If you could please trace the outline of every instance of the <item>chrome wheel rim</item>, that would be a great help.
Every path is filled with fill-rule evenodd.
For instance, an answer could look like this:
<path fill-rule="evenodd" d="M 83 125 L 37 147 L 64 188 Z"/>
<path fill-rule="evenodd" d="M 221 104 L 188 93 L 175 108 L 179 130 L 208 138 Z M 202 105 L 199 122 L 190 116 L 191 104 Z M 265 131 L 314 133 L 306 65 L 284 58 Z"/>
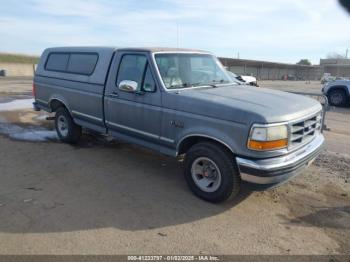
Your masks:
<path fill-rule="evenodd" d="M 331 96 L 331 102 L 334 104 L 339 104 L 341 103 L 343 98 L 341 94 L 337 92 L 335 94 L 334 92 Z"/>
<path fill-rule="evenodd" d="M 66 137 L 68 134 L 68 123 L 66 118 L 62 115 L 60 116 L 59 116 L 57 120 L 57 124 L 58 130 L 61 135 L 61 136 Z"/>
<path fill-rule="evenodd" d="M 208 193 L 214 192 L 220 187 L 221 183 L 221 173 L 218 167 L 214 161 L 206 157 L 198 157 L 192 164 L 191 168 L 191 172 L 192 178 L 195 183 L 199 189 L 205 192 L 210 192 Z"/>

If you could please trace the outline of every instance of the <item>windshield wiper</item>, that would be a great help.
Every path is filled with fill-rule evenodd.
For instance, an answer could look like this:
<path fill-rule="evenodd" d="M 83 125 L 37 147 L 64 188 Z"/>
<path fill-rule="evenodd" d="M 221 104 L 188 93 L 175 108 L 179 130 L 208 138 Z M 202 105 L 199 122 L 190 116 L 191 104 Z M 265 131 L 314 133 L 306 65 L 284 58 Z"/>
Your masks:
<path fill-rule="evenodd" d="M 168 87 L 169 89 L 186 88 L 194 87 L 205 86 L 209 86 L 215 88 L 219 86 L 216 84 L 221 84 L 226 83 L 228 82 L 222 79 L 217 81 L 214 80 L 210 83 L 204 83 L 200 82 L 194 83 L 185 83 L 177 85 L 172 85 L 169 87 Z"/>
<path fill-rule="evenodd" d="M 223 84 L 228 82 L 222 79 L 217 81 L 215 80 L 213 80 L 212 83 L 211 83 L 206 84 L 212 87 L 215 88 L 219 87 L 218 86 L 218 84 Z"/>
<path fill-rule="evenodd" d="M 185 83 L 177 85 L 172 85 L 168 88 L 170 89 L 183 88 L 185 88 L 194 87 L 202 85 L 202 83 L 198 83 L 200 82 L 196 83 Z"/>

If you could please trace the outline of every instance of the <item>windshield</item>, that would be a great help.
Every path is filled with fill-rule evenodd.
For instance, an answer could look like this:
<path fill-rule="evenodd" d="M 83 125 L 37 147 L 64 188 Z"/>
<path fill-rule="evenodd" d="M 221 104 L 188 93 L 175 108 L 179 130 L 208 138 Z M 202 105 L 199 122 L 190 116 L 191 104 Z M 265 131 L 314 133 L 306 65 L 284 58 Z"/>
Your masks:
<path fill-rule="evenodd" d="M 240 85 L 244 83 L 244 82 L 240 80 L 244 80 L 242 79 L 234 73 L 230 71 L 227 71 L 227 73 L 231 79 L 231 80 Z"/>
<path fill-rule="evenodd" d="M 238 76 L 234 73 L 230 71 L 227 71 L 228 75 L 232 78 L 237 78 Z"/>
<path fill-rule="evenodd" d="M 214 56 L 207 54 L 199 54 L 167 53 L 165 54 L 156 54 L 155 59 L 161 76 L 164 83 L 165 87 L 169 89 L 184 88 L 209 85 L 214 86 L 218 84 L 234 83 L 227 74 L 218 60 Z"/>

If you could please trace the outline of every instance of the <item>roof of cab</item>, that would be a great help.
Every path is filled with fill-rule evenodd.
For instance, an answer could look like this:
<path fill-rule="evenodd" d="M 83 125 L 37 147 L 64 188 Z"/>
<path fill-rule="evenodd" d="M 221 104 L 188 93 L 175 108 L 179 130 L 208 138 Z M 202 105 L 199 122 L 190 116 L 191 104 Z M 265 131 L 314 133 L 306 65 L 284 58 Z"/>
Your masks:
<path fill-rule="evenodd" d="M 162 47 L 136 47 L 132 48 L 117 48 L 118 51 L 140 51 L 156 53 L 157 52 L 186 52 L 203 53 L 210 53 L 210 52 L 202 50 L 196 49 L 178 48 Z"/>
<path fill-rule="evenodd" d="M 47 51 L 54 52 L 52 51 L 59 52 L 89 52 L 110 51 L 119 51 L 150 52 L 154 53 L 159 52 L 185 52 L 204 53 L 209 54 L 210 52 L 202 50 L 194 49 L 181 48 L 159 47 L 129 47 L 131 48 L 125 47 L 120 48 L 118 47 L 114 47 L 94 46 L 74 46 L 70 47 L 55 47 L 46 49 Z"/>

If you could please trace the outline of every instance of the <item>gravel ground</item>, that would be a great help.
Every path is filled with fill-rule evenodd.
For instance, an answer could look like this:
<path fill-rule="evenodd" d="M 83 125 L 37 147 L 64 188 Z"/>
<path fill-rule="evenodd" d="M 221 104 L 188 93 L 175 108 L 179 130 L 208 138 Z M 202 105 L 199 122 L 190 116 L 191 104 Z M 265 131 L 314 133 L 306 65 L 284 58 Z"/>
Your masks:
<path fill-rule="evenodd" d="M 316 159 L 314 164 L 319 167 L 328 171 L 326 172 L 332 174 L 336 174 L 340 177 L 343 178 L 345 183 L 350 183 L 350 160 L 348 155 L 343 156 L 339 154 L 330 152 L 327 152 L 323 153 Z"/>
<path fill-rule="evenodd" d="M 7 94 L 9 95 L 14 94 L 18 95 L 19 94 L 31 94 L 32 88 L 32 83 L 33 81 L 31 77 L 0 77 L 0 94 Z"/>
<path fill-rule="evenodd" d="M 264 80 L 266 81 L 259 81 L 259 86 L 264 88 L 279 89 L 277 90 L 296 92 L 301 92 L 312 93 L 321 94 L 321 86 L 320 81 L 282 81 L 278 80 L 272 81 L 268 81 Z"/>
<path fill-rule="evenodd" d="M 349 180 L 350 154 L 349 133 L 350 127 L 349 108 L 333 109 L 328 115 L 329 131 L 325 132 L 327 150 L 302 174 L 279 188 L 263 192 L 253 192 L 243 189 L 238 199 L 217 205 L 209 204 L 193 196 L 187 188 L 182 175 L 182 162 L 175 159 L 162 156 L 146 150 L 116 141 L 111 141 L 108 137 L 85 134 L 80 144 L 71 146 L 60 143 L 55 136 L 44 137 L 53 130 L 53 122 L 45 120 L 45 114 L 26 109 L 21 102 L 22 110 L 0 111 L 0 218 L 0 254 L 292 254 L 350 254 L 350 185 Z M 30 90 L 29 80 L 24 84 L 13 84 L 8 80 L 7 85 L 0 81 L 0 104 L 11 102 L 16 98 L 23 99 Z M 297 82 L 300 90 L 305 90 L 305 83 Z"/>

